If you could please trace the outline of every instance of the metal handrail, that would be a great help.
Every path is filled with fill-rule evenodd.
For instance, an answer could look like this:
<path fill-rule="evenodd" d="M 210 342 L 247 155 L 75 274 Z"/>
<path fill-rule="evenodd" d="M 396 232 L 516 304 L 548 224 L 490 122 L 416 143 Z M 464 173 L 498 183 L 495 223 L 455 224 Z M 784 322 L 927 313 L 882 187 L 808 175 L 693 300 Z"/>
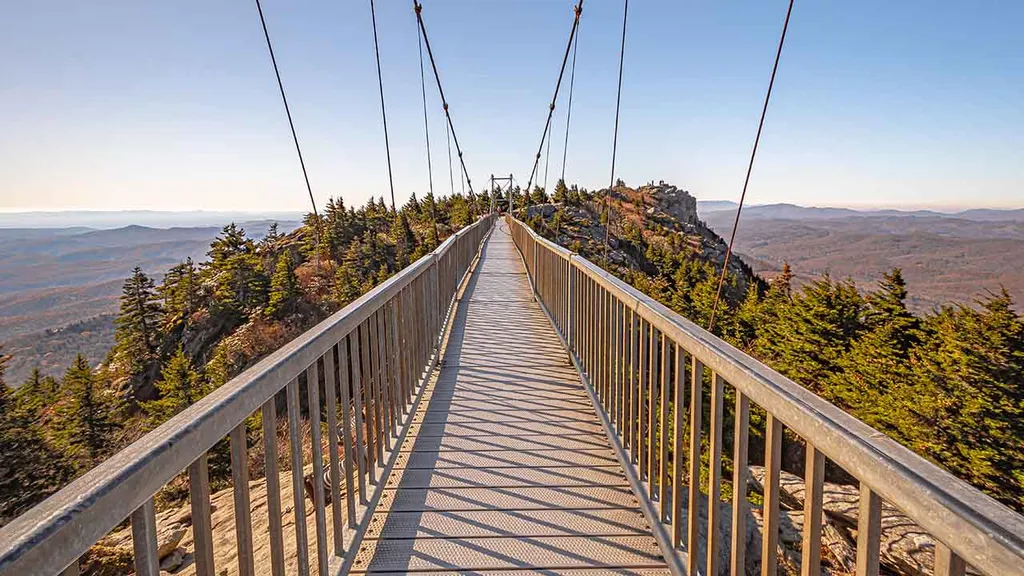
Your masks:
<path fill-rule="evenodd" d="M 79 557 L 126 518 L 132 517 L 137 574 L 156 574 L 159 570 L 155 547 L 153 496 L 184 469 L 189 471 L 196 540 L 197 574 L 212 573 L 212 548 L 209 530 L 209 484 L 205 453 L 230 434 L 236 503 L 248 505 L 248 474 L 245 463 L 245 420 L 262 409 L 265 429 L 275 435 L 275 396 L 287 390 L 291 440 L 298 438 L 300 374 L 324 386 L 328 411 L 330 468 L 335 516 L 334 556 L 348 555 L 337 529 L 342 525 L 338 488 L 342 469 L 348 476 L 349 513 L 346 533 L 358 528 L 366 516 L 366 504 L 374 497 L 362 489 L 366 481 L 375 484 L 375 450 L 379 461 L 399 429 L 408 424 L 409 406 L 424 377 L 429 374 L 459 286 L 464 281 L 494 219 L 488 214 L 445 240 L 439 247 L 273 353 L 19 517 L 0 530 L 0 576 L 57 574 L 77 574 Z M 251 573 L 252 558 L 242 558 L 246 529 L 251 540 L 250 515 L 244 511 L 235 517 L 239 535 L 239 573 Z M 324 528 L 323 506 L 316 506 L 321 561 L 330 561 Z M 312 426 L 314 469 L 323 472 L 319 426 Z M 358 515 L 352 502 L 354 469 L 359 479 L 361 507 Z M 319 386 L 306 386 L 311 406 L 321 406 Z M 267 459 L 267 481 L 277 483 L 276 460 Z M 359 407 L 362 397 L 367 399 L 365 443 Z M 300 471 L 292 490 L 302 495 L 302 455 L 296 463 Z M 345 432 L 340 433 L 336 405 L 340 391 Z M 346 468 L 340 466 L 338 448 L 343 436 L 345 445 Z M 354 439 L 347 401 L 356 404 Z M 324 503 L 322 483 L 317 482 L 317 497 Z M 268 441 L 267 451 L 277 451 Z M 359 461 L 349 461 L 353 451 Z"/>
<path fill-rule="evenodd" d="M 726 384 L 734 388 L 737 400 L 737 444 L 742 450 L 733 482 L 746 478 L 747 409 L 750 400 L 767 412 L 765 500 L 765 543 L 777 543 L 781 437 L 783 425 L 807 442 L 807 485 L 804 562 L 821 563 L 814 550 L 820 550 L 821 487 L 826 456 L 861 482 L 861 509 L 858 536 L 858 573 L 877 573 L 882 499 L 901 511 L 935 539 L 935 574 L 963 574 L 968 565 L 990 576 L 1024 573 L 1024 517 L 693 323 L 584 258 L 544 238 L 517 219 L 505 217 L 538 296 L 619 437 L 645 486 L 652 507 L 656 501 L 662 521 L 673 524 L 672 551 L 679 551 L 682 514 L 676 474 L 670 499 L 664 468 L 660 475 L 650 473 L 662 443 L 636 419 L 639 403 L 668 415 L 668 406 L 656 406 L 660 379 L 663 405 L 671 395 L 681 407 L 684 387 L 699 400 L 703 386 L 694 386 L 694 373 L 703 381 L 705 368 L 711 372 L 712 408 L 711 446 L 721 458 L 722 393 Z M 672 445 L 699 451 L 701 414 L 691 415 L 697 437 L 671 439 Z M 733 519 L 743 518 L 747 505 L 745 496 L 733 499 Z M 710 486 L 721 480 L 720 465 L 712 455 Z M 762 556 L 762 564 L 775 566 L 774 544 Z M 686 558 L 691 574 L 701 560 L 691 554 Z M 690 496 L 687 521 L 695 522 L 694 498 Z M 711 544 L 708 548 L 707 568 L 714 567 Z M 685 550 L 695 549 L 695 536 L 691 534 Z M 684 461 L 675 459 L 675 475 Z M 709 518 L 717 513 L 709 506 Z"/>

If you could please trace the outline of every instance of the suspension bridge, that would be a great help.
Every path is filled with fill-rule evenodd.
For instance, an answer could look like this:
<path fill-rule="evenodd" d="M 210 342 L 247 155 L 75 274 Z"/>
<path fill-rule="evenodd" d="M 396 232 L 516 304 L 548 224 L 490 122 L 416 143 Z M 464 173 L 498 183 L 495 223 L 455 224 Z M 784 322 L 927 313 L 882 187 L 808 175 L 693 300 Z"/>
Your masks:
<path fill-rule="evenodd" d="M 1023 574 L 1024 518 L 612 276 L 586 259 L 540 237 L 510 214 L 501 217 L 491 209 L 432 251 L 0 530 L 0 576 L 80 574 L 80 557 L 126 519 L 131 527 L 136 575 L 161 575 L 155 495 L 184 471 L 188 478 L 192 542 L 186 571 L 200 576 L 369 573 L 500 574 L 749 574 L 776 575 L 779 561 L 783 430 L 806 443 L 800 574 L 808 576 L 822 573 L 822 495 L 826 462 L 837 464 L 859 482 L 855 569 L 857 576 L 880 574 L 883 505 L 896 508 L 928 536 L 931 572 L 942 576 Z M 212 527 L 209 452 L 224 437 L 230 438 L 233 531 L 217 533 Z M 763 424 L 764 462 L 763 503 L 755 507 L 739 489 L 723 500 L 723 459 L 732 459 L 732 487 L 747 486 L 753 412 Z M 278 470 L 277 419 L 287 421 L 291 471 Z M 261 415 L 264 446 L 247 445 L 247 418 Z M 419 28 L 443 100 L 443 93 L 418 2 L 414 2 Z M 263 450 L 265 477 L 250 480 L 249 452 Z M 471 195 L 473 190 L 445 100 L 446 121 Z M 761 547 L 751 551 L 746 537 L 756 508 Z M 550 112 L 530 178 L 532 182 L 551 126 Z M 233 562 L 217 565 L 215 551 L 230 546 Z M 583 4 L 578 3 L 568 44 L 573 47 Z M 253 487 L 266 490 L 266 502 L 254 508 Z M 291 502 L 282 502 L 282 484 L 290 484 Z M 315 480 L 304 498 L 307 469 Z M 312 421 L 307 444 L 301 422 Z M 729 398 L 732 426 L 725 426 Z"/>

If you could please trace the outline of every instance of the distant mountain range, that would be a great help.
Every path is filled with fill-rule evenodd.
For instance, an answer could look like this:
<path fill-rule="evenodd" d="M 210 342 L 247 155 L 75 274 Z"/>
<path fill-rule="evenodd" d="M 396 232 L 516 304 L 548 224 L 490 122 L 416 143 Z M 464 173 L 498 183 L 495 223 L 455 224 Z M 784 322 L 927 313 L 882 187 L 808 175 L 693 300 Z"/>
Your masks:
<path fill-rule="evenodd" d="M 787 262 L 791 265 L 798 284 L 808 282 L 829 271 L 834 277 L 849 277 L 871 290 L 885 271 L 900 267 L 908 283 L 910 306 L 919 313 L 951 302 L 969 304 L 987 292 L 1006 288 L 1014 298 L 1018 310 L 1024 309 L 1024 210 L 973 209 L 952 213 L 923 210 L 911 211 L 805 207 L 785 204 L 744 207 L 736 240 L 736 249 L 758 272 L 771 277 Z M 720 202 L 709 211 L 698 204 L 701 219 L 722 236 L 729 238 L 735 217 L 735 204 L 722 210 Z"/>
<path fill-rule="evenodd" d="M 808 207 L 785 203 L 760 205 L 748 205 L 744 207 L 741 218 L 748 219 L 760 218 L 806 220 L 817 220 L 856 217 L 886 217 L 947 218 L 977 221 L 1024 221 L 1024 209 L 971 209 L 955 212 L 943 212 L 932 210 L 914 210 L 880 209 L 857 210 L 849 208 L 823 207 Z M 734 213 L 738 205 L 731 201 L 698 201 L 698 211 L 703 219 L 719 212 Z"/>
<path fill-rule="evenodd" d="M 8 381 L 18 385 L 36 364 L 49 373 L 65 369 L 77 352 L 89 353 L 92 361 L 102 360 L 92 355 L 108 348 L 113 336 L 113 317 L 124 280 L 135 266 L 140 266 L 152 277 L 160 279 L 167 269 L 189 257 L 199 262 L 204 261 L 210 244 L 229 219 L 210 226 L 164 228 L 134 225 L 110 229 L 97 229 L 79 226 L 67 228 L 0 228 L 0 329 L 0 343 L 5 346 L 4 353 L 14 355 L 8 373 Z M 263 237 L 272 220 L 237 220 L 252 238 Z M 298 227 L 298 220 L 278 221 L 280 232 L 285 233 Z"/>
<path fill-rule="evenodd" d="M 63 228 L 84 227 L 98 229 L 118 228 L 133 225 L 160 228 L 185 227 L 222 226 L 231 222 L 249 222 L 262 220 L 283 222 L 288 221 L 301 221 L 306 212 L 294 211 L 256 212 L 238 211 L 164 211 L 142 210 L 108 211 L 54 211 L 0 212 L 0 228 Z"/>

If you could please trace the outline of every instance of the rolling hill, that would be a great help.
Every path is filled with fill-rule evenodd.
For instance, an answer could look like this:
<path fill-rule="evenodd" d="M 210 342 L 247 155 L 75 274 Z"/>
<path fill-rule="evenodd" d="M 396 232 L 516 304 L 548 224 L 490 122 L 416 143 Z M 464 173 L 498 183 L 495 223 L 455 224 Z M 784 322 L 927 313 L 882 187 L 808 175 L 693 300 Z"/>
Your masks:
<path fill-rule="evenodd" d="M 37 364 L 46 373 L 56 375 L 63 371 L 77 352 L 87 353 L 92 361 L 100 360 L 113 341 L 112 313 L 116 312 L 123 281 L 137 265 L 157 279 L 170 267 L 190 257 L 197 261 L 205 260 L 210 241 L 221 231 L 219 226 L 164 228 L 130 225 L 112 229 L 95 229 L 79 226 L 64 228 L 0 228 L 0 328 L 0 339 L 5 353 L 13 356 L 8 376 L 10 383 L 20 384 Z M 240 223 L 250 235 L 257 237 L 265 233 L 270 224 L 267 219 Z M 280 222 L 282 233 L 294 229 L 299 222 Z"/>

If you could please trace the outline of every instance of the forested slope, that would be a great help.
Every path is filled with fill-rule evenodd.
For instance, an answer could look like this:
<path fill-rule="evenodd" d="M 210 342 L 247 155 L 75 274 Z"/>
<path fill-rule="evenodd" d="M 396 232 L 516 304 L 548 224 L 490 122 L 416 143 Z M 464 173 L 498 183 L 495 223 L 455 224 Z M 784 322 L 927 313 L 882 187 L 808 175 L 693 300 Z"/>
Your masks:
<path fill-rule="evenodd" d="M 915 314 L 906 307 L 910 295 L 900 268 L 888 269 L 877 288 L 867 291 L 848 278 L 836 278 L 824 273 L 796 289 L 787 265 L 770 284 L 760 279 L 744 263 L 732 262 L 713 332 L 838 406 L 1015 509 L 1024 512 L 1024 322 L 1007 291 L 977 292 L 975 302 L 946 305 L 926 314 Z M 724 253 L 724 242 L 689 210 L 696 203 L 688 193 L 665 185 L 649 185 L 634 189 L 619 184 L 611 191 L 592 193 L 558 184 L 552 203 L 542 194 L 535 194 L 525 218 L 536 231 L 587 257 L 701 326 L 708 326 Z M 787 462 L 791 470 L 801 468 L 796 441 Z M 605 222 L 610 222 L 607 259 L 604 248 Z"/>

